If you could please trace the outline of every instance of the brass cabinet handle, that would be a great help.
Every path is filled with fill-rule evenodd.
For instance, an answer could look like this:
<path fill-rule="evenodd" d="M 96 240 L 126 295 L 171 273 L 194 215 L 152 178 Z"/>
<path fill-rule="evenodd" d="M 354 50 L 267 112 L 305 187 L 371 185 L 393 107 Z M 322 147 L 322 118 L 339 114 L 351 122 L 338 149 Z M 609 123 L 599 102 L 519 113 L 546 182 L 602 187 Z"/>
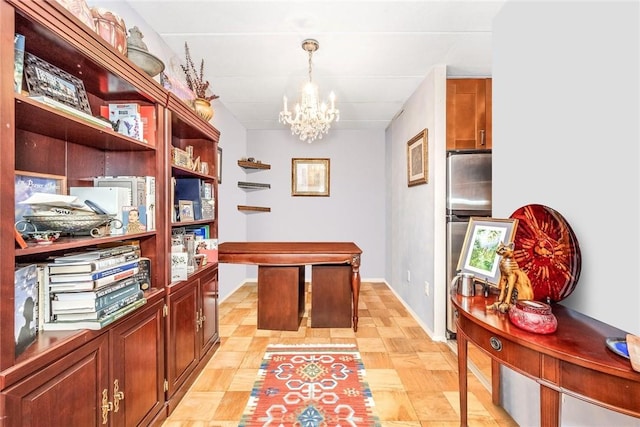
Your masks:
<path fill-rule="evenodd" d="M 485 144 L 485 130 L 480 130 L 480 146 L 484 146 Z"/>
<path fill-rule="evenodd" d="M 113 401 L 114 413 L 119 411 L 119 407 L 121 399 L 122 400 L 124 400 L 124 392 L 119 390 L 119 382 L 117 378 L 114 382 L 113 397 Z"/>
<path fill-rule="evenodd" d="M 102 403 L 101 407 L 102 415 L 102 425 L 107 424 L 108 420 L 108 414 L 112 409 L 113 411 L 113 403 L 108 401 L 108 390 L 105 388 L 102 393 Z"/>
<path fill-rule="evenodd" d="M 202 327 L 202 323 L 201 310 L 200 312 L 196 312 L 195 316 L 196 318 L 196 332 L 198 332 Z"/>

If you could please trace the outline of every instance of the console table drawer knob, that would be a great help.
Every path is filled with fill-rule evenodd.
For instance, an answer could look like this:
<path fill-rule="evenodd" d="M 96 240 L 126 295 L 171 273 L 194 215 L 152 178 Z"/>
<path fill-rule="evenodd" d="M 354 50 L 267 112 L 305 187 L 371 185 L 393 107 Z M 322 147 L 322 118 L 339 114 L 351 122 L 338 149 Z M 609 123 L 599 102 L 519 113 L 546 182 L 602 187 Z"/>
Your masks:
<path fill-rule="evenodd" d="M 495 337 L 491 337 L 489 341 L 492 348 L 497 351 L 501 351 L 502 349 L 502 345 L 501 340 Z"/>

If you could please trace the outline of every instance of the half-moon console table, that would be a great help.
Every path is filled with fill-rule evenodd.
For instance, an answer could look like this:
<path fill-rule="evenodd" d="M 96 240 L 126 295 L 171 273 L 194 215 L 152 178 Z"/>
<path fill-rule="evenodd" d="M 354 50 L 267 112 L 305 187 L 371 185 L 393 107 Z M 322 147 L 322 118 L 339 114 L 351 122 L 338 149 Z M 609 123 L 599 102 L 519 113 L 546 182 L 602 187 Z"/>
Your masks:
<path fill-rule="evenodd" d="M 609 337 L 626 337 L 626 332 L 558 304 L 552 305 L 552 310 L 558 321 L 558 328 L 553 334 L 545 335 L 526 332 L 512 324 L 507 315 L 485 310 L 485 306 L 494 300 L 483 296 L 467 297 L 455 294 L 451 296 L 457 315 L 457 332 L 461 425 L 467 427 L 467 342 L 472 342 L 487 353 L 492 359 L 492 399 L 494 404 L 500 405 L 500 381 L 499 364 L 504 365 L 540 383 L 540 425 L 544 427 L 559 427 L 562 393 L 621 413 L 640 418 L 640 374 L 632 369 L 629 361 L 606 348 L 605 339 Z"/>
<path fill-rule="evenodd" d="M 258 329 L 297 330 L 304 308 L 304 266 L 309 265 L 314 266 L 337 265 L 351 266 L 351 303 L 353 330 L 357 332 L 360 279 L 359 267 L 362 250 L 353 242 L 223 242 L 218 246 L 218 263 L 258 264 Z M 326 272 L 317 277 L 328 277 Z M 334 282 L 324 278 L 324 282 Z"/>

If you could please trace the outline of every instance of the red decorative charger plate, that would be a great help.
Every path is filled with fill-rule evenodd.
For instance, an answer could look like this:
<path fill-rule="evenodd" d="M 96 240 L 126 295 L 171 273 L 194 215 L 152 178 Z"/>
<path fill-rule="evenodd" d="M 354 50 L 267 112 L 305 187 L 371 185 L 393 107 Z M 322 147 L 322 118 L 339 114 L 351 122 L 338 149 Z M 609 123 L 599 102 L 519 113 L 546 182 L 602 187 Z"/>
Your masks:
<path fill-rule="evenodd" d="M 577 284 L 581 269 L 581 256 L 578 241 L 573 231 L 563 216 L 549 207 L 537 204 L 530 204 L 517 209 L 509 218 L 519 219 L 514 238 L 514 256 L 519 266 L 527 275 L 533 287 L 535 300 L 550 303 L 558 302 L 570 295 Z"/>

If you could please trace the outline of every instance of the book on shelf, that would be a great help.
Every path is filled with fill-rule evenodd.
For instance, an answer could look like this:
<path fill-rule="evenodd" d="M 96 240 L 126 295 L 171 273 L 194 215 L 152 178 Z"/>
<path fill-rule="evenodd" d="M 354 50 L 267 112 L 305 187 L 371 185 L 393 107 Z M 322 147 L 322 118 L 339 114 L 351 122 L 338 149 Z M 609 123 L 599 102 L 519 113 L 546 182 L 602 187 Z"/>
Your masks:
<path fill-rule="evenodd" d="M 98 330 L 118 320 L 147 303 L 146 297 L 139 300 L 123 307 L 111 314 L 96 320 L 73 321 L 65 322 L 48 322 L 44 323 L 44 331 L 59 331 L 85 329 Z"/>
<path fill-rule="evenodd" d="M 26 348 L 35 340 L 37 331 L 38 317 L 38 272 L 37 265 L 33 264 L 22 266 L 15 268 L 14 277 L 14 306 L 15 354 L 17 356 L 23 353 Z"/>
<path fill-rule="evenodd" d="M 139 282 L 132 277 L 101 290 L 93 292 L 89 291 L 83 292 L 57 292 L 51 291 L 51 311 L 52 315 L 73 312 L 90 312 L 102 309 L 122 299 L 138 292 L 140 288 Z"/>
<path fill-rule="evenodd" d="M 134 275 L 135 279 L 139 282 L 140 288 L 144 291 L 149 290 L 151 286 L 151 262 L 149 258 L 145 257 L 141 257 L 139 260 L 139 272 Z"/>
<path fill-rule="evenodd" d="M 25 37 L 25 36 L 16 32 L 14 35 L 14 90 L 17 94 L 22 92 L 23 75 L 24 65 Z"/>
<path fill-rule="evenodd" d="M 145 203 L 146 221 L 147 231 L 155 230 L 156 198 L 156 184 L 154 176 L 145 176 Z"/>
<path fill-rule="evenodd" d="M 206 220 L 207 219 L 214 219 L 215 217 L 215 199 L 203 199 L 205 198 L 201 199 L 202 204 L 201 208 L 202 214 L 202 219 Z"/>
<path fill-rule="evenodd" d="M 112 103 L 100 107 L 100 116 L 107 117 L 114 123 L 118 123 L 118 132 L 142 141 L 150 145 L 156 146 L 156 110 L 154 106 L 150 105 L 143 105 L 135 103 Z M 139 121 L 141 128 L 141 134 L 139 138 L 129 134 L 130 131 L 124 123 L 132 117 Z"/>
<path fill-rule="evenodd" d="M 78 252 L 67 253 L 54 259 L 54 263 L 66 263 L 82 261 L 93 261 L 102 259 L 117 255 L 120 255 L 132 251 L 132 246 L 139 250 L 139 245 L 120 244 L 120 245 L 112 247 L 94 248 Z"/>
<path fill-rule="evenodd" d="M 54 276 L 49 275 L 49 286 L 53 292 L 75 292 L 95 290 L 110 284 L 133 276 L 139 272 L 139 268 L 136 264 L 136 267 L 99 279 L 94 280 L 54 282 L 51 280 Z"/>
<path fill-rule="evenodd" d="M 113 276 L 117 276 L 118 274 L 138 267 L 138 260 L 136 259 L 135 259 L 104 268 L 100 270 L 84 273 L 52 274 L 50 270 L 49 280 L 51 284 L 60 283 L 73 282 L 92 281 L 90 280 L 96 281 Z"/>
<path fill-rule="evenodd" d="M 147 220 L 146 209 L 144 205 L 140 205 L 138 206 L 123 206 L 121 215 L 122 219 L 122 227 L 124 230 L 125 234 L 133 234 L 145 232 L 147 231 L 147 226 L 146 222 Z"/>
<path fill-rule="evenodd" d="M 131 251 L 121 254 L 93 261 L 82 261 L 59 263 L 49 263 L 49 274 L 68 274 L 89 273 L 105 269 L 114 266 L 136 260 L 140 258 L 140 249 L 132 249 Z"/>
<path fill-rule="evenodd" d="M 201 240 L 209 237 L 210 228 L 209 225 L 199 225 L 195 226 L 191 226 L 185 227 L 185 231 L 194 234 L 196 240 Z"/>
<path fill-rule="evenodd" d="M 30 96 L 30 98 L 36 101 L 51 107 L 69 114 L 73 116 L 100 127 L 112 129 L 112 125 L 107 121 L 93 116 L 77 109 L 69 106 L 53 99 L 45 96 L 40 95 L 38 96 Z"/>
<path fill-rule="evenodd" d="M 109 120 L 114 123 L 117 123 L 117 132 L 135 139 L 142 141 L 144 140 L 142 119 L 140 112 L 140 104 L 134 103 L 116 103 L 107 105 Z"/>
<path fill-rule="evenodd" d="M 70 321 L 97 320 L 109 315 L 126 306 L 134 303 L 139 300 L 144 298 L 144 292 L 140 289 L 138 292 L 124 297 L 114 302 L 108 306 L 98 310 L 87 312 L 70 312 L 55 314 L 53 321 L 67 322 Z"/>

